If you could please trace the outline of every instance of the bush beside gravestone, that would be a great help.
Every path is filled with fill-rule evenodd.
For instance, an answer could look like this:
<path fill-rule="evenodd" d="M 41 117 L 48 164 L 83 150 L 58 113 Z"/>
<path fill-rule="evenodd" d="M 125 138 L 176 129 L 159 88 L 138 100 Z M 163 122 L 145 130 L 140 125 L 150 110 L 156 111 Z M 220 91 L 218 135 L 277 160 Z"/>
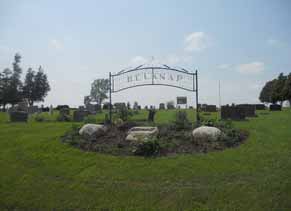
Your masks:
<path fill-rule="evenodd" d="M 28 118 L 28 113 L 23 111 L 12 111 L 8 114 L 10 114 L 10 121 L 13 122 L 27 122 Z"/>
<path fill-rule="evenodd" d="M 191 126 L 189 119 L 188 119 L 186 111 L 180 111 L 180 110 L 176 112 L 176 116 L 175 123 L 176 129 L 180 130 L 190 128 L 188 127 L 192 127 Z"/>
<path fill-rule="evenodd" d="M 270 111 L 281 111 L 282 110 L 282 106 L 277 104 L 271 104 L 269 108 L 270 108 Z"/>
<path fill-rule="evenodd" d="M 59 111 L 59 115 L 57 119 L 59 121 L 69 121 L 71 120 L 70 115 L 70 110 L 68 108 L 64 108 Z"/>

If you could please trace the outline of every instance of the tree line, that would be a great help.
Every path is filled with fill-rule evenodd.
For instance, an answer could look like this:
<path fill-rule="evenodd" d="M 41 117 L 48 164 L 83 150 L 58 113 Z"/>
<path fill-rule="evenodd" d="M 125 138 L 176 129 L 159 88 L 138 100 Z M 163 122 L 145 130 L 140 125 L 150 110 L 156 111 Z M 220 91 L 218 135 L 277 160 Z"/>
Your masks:
<path fill-rule="evenodd" d="M 12 64 L 12 69 L 6 67 L 0 74 L 0 107 L 5 112 L 7 105 L 11 105 L 13 107 L 18 103 L 25 100 L 31 106 L 33 106 L 34 102 L 39 102 L 43 101 L 47 94 L 50 90 L 50 86 L 48 81 L 47 76 L 44 72 L 42 67 L 40 66 L 36 72 L 31 67 L 27 71 L 24 81 L 21 80 L 22 69 L 20 65 L 21 61 L 21 55 L 17 53 L 14 57 L 14 60 Z"/>
<path fill-rule="evenodd" d="M 291 72 L 287 75 L 282 74 L 284 73 L 280 73 L 278 77 L 270 81 L 266 82 L 260 93 L 260 94 L 259 98 L 261 102 L 274 104 L 279 102 L 282 105 L 284 101 L 288 101 L 291 106 Z"/>

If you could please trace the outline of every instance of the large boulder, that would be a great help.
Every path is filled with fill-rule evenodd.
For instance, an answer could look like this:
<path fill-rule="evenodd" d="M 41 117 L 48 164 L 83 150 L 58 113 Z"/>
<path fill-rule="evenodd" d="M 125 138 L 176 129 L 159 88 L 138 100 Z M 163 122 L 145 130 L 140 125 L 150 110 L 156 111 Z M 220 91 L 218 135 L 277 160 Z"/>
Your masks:
<path fill-rule="evenodd" d="M 126 138 L 127 141 L 135 142 L 138 141 L 142 141 L 146 140 L 150 138 L 155 138 L 157 136 L 158 132 L 158 128 L 156 127 L 132 127 L 128 132 L 128 134 Z"/>
<path fill-rule="evenodd" d="M 106 127 L 104 125 L 98 124 L 86 124 L 79 130 L 79 134 L 84 138 L 87 140 L 92 140 L 96 139 L 96 137 L 103 135 L 106 131 Z"/>
<path fill-rule="evenodd" d="M 193 130 L 192 134 L 195 142 L 214 142 L 218 140 L 222 134 L 221 130 L 215 127 L 203 126 L 202 126 Z"/>

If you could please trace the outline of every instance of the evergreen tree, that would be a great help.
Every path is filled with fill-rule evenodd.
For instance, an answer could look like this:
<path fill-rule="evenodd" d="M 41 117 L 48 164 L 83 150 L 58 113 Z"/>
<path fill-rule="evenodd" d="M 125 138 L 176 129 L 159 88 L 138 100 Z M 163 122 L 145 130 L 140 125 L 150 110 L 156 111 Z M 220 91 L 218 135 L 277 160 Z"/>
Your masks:
<path fill-rule="evenodd" d="M 20 66 L 21 58 L 20 54 L 16 53 L 14 57 L 13 68 L 12 74 L 10 79 L 8 91 L 9 96 L 8 103 L 9 103 L 13 106 L 17 103 L 21 101 L 22 97 L 22 83 L 20 79 L 22 71 L 21 67 Z"/>
<path fill-rule="evenodd" d="M 50 90 L 49 82 L 48 82 L 46 74 L 44 73 L 42 68 L 40 66 L 38 72 L 33 71 L 30 67 L 28 70 L 25 79 L 23 89 L 23 97 L 27 99 L 30 106 L 33 106 L 34 102 L 38 102 L 43 101 L 47 94 Z"/>

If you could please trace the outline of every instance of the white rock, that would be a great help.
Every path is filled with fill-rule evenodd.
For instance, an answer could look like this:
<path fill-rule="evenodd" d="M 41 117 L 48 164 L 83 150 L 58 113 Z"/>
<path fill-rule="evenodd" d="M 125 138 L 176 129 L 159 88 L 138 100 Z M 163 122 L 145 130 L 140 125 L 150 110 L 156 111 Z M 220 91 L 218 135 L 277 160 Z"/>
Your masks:
<path fill-rule="evenodd" d="M 99 135 L 104 133 L 106 129 L 104 125 L 98 124 L 86 124 L 79 130 L 79 134 L 85 138 L 90 139 L 95 137 Z"/>
<path fill-rule="evenodd" d="M 192 134 L 194 139 L 194 140 L 203 141 L 217 141 L 222 134 L 221 130 L 215 127 L 203 126 L 202 126 L 193 130 Z"/>
<path fill-rule="evenodd" d="M 155 137 L 158 133 L 158 128 L 156 127 L 132 127 L 128 132 L 128 134 L 126 138 L 127 141 L 135 141 L 144 140 L 151 137 Z"/>

